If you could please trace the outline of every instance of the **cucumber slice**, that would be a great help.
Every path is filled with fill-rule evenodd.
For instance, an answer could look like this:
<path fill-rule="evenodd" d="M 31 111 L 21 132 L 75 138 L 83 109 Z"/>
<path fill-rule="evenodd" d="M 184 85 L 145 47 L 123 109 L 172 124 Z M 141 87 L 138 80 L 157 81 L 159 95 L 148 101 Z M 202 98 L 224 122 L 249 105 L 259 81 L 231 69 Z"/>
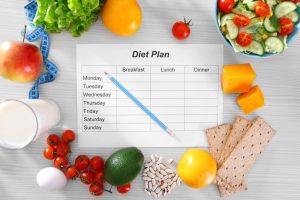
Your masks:
<path fill-rule="evenodd" d="M 266 2 L 268 5 L 272 7 L 273 6 L 278 4 L 277 1 L 278 0 L 266 0 Z"/>
<path fill-rule="evenodd" d="M 226 23 L 227 28 L 229 36 L 231 39 L 235 39 L 238 35 L 239 31 L 239 28 L 234 24 L 233 20 L 227 20 Z"/>
<path fill-rule="evenodd" d="M 264 50 L 263 45 L 259 42 L 254 40 L 249 46 L 243 48 L 243 49 L 245 52 L 249 52 L 257 55 L 262 55 L 264 54 Z"/>
<path fill-rule="evenodd" d="M 283 52 L 284 48 L 284 44 L 283 44 L 282 40 L 277 37 L 269 37 L 265 42 L 265 49 L 267 52 L 274 53 L 279 53 Z"/>
<path fill-rule="evenodd" d="M 234 7 L 232 11 L 234 12 L 232 13 L 244 15 L 245 16 L 251 19 L 257 16 L 256 15 L 254 12 L 247 10 L 243 3 L 241 2 L 239 2 L 237 6 L 235 8 Z"/>
<path fill-rule="evenodd" d="M 223 26 L 225 25 L 227 20 L 232 20 L 234 18 L 235 14 L 231 13 L 227 14 L 224 14 L 226 15 L 222 16 L 221 20 L 220 25 Z"/>
<path fill-rule="evenodd" d="M 299 16 L 297 12 L 295 11 L 293 11 L 284 16 L 285 17 L 289 18 L 295 23 L 297 23 L 299 20 Z"/>
<path fill-rule="evenodd" d="M 297 9 L 296 3 L 295 5 L 293 2 L 286 1 L 284 2 L 283 2 L 279 4 L 275 7 L 275 16 L 278 18 L 280 18 L 284 16 Z"/>
<path fill-rule="evenodd" d="M 276 27 L 274 27 L 271 23 L 269 18 L 265 18 L 264 23 L 264 27 L 266 30 L 267 31 L 271 33 L 276 32 L 277 31 Z"/>
<path fill-rule="evenodd" d="M 277 32 L 275 32 L 271 33 L 266 30 L 264 26 L 263 26 L 257 30 L 257 33 L 261 35 L 264 41 L 265 40 L 269 37 L 272 36 L 277 36 Z"/>
<path fill-rule="evenodd" d="M 258 2 L 259 1 L 253 1 L 251 2 L 247 2 L 249 3 L 245 4 L 247 9 L 251 11 L 254 11 Z"/>

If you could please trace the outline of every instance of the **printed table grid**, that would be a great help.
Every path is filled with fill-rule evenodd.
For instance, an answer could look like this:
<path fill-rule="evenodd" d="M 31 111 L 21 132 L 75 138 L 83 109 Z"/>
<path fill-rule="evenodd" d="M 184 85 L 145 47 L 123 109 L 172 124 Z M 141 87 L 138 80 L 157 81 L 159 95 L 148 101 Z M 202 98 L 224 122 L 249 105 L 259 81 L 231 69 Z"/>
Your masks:
<path fill-rule="evenodd" d="M 186 126 L 194 127 L 190 124 L 202 124 L 201 120 L 191 121 L 191 117 L 198 117 L 202 119 L 210 117 L 207 123 L 213 124 L 218 122 L 218 96 L 219 84 L 218 85 L 219 71 L 218 66 L 186 65 L 141 65 L 127 66 L 123 65 L 109 66 L 105 66 L 103 70 L 101 65 L 91 65 L 97 68 L 90 70 L 94 72 L 83 71 L 83 67 L 86 71 L 89 65 L 82 65 L 81 70 L 82 74 L 81 79 L 82 91 L 82 131 L 85 132 L 99 132 L 91 130 L 85 131 L 84 126 L 91 124 L 105 127 L 106 124 L 114 125 L 115 130 L 103 130 L 103 132 L 117 132 L 124 131 L 117 128 L 125 124 L 132 125 L 132 130 L 124 130 L 126 132 L 130 131 L 134 132 L 135 125 L 144 124 L 143 131 L 159 131 L 156 124 L 145 114 L 141 111 L 136 115 L 138 107 L 130 100 L 115 86 L 105 77 L 104 72 L 109 69 L 108 73 L 115 77 L 123 85 L 147 107 L 155 114 L 155 109 L 178 109 L 183 108 L 183 114 L 156 114 L 167 126 L 174 131 L 196 131 L 200 129 L 192 129 Z M 188 108 L 206 108 L 211 109 L 216 108 L 211 114 L 199 113 L 187 113 Z M 121 67 L 135 67 L 140 68 L 147 67 L 148 72 L 121 72 Z M 208 85 L 212 84 L 210 89 L 200 88 L 202 89 L 188 88 L 187 83 L 197 83 Z M 183 100 L 174 106 L 163 105 L 161 106 L 154 103 L 154 100 L 165 100 L 174 102 Z M 157 73 L 158 68 L 166 70 L 168 66 L 170 70 L 180 68 L 182 73 L 163 72 Z M 212 69 L 213 72 L 205 73 L 207 72 L 191 72 L 191 67 L 207 69 Z M 127 88 L 127 84 L 133 87 L 138 84 L 142 84 L 150 89 L 133 89 Z M 102 106 L 92 105 L 85 105 L 84 101 L 94 101 L 103 102 Z M 84 76 L 97 76 L 102 78 L 98 81 L 84 80 Z M 113 88 L 104 90 L 97 88 L 88 89 L 83 87 L 100 84 L 104 88 Z M 216 100 L 217 106 L 201 105 L 201 100 L 205 105 L 205 101 Z M 113 113 L 103 114 L 100 108 L 115 108 Z M 84 97 L 84 94 L 92 93 L 98 93 L 101 98 L 89 97 Z M 97 114 L 84 113 L 84 110 L 91 109 L 98 110 Z M 175 119 L 179 118 L 178 122 L 173 122 L 169 117 L 168 120 L 163 120 L 167 116 L 174 116 Z M 197 102 L 199 99 L 200 105 L 188 105 L 187 100 Z M 156 95 L 161 96 L 159 92 L 165 95 L 175 96 L 182 94 L 184 95 L 177 97 L 157 97 Z M 119 112 L 121 108 L 128 108 L 129 113 L 125 114 Z M 86 118 L 91 119 L 103 120 L 98 123 L 94 122 L 85 121 Z M 179 81 L 158 80 L 161 78 L 175 79 L 181 77 Z M 119 80 L 123 77 L 129 77 L 129 75 L 136 80 Z M 156 84 L 160 84 L 163 89 L 152 88 Z M 177 129 L 172 129 L 173 124 L 184 127 Z M 196 79 L 202 77 L 209 80 L 205 81 Z M 115 105 L 109 105 L 109 102 L 115 100 Z M 205 93 L 213 97 L 206 97 Z M 204 96 L 198 97 L 201 92 Z M 107 119 L 115 121 L 106 122 Z M 210 77 L 217 80 L 210 80 Z M 176 89 L 182 86 L 182 89 Z M 182 116 L 182 122 L 179 120 Z M 190 121 L 186 120 L 188 116 Z M 130 105 L 122 105 L 127 103 Z M 156 81 L 154 80 L 157 75 Z M 170 88 L 174 86 L 176 88 Z M 149 100 L 147 105 L 147 100 Z M 134 109 L 134 111 L 129 109 Z"/>

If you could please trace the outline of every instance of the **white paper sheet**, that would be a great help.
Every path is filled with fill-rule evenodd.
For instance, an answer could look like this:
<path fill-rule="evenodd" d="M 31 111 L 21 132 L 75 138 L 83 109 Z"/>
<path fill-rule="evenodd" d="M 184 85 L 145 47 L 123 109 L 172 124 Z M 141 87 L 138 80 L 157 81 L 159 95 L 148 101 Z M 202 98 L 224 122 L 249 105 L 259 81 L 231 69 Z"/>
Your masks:
<path fill-rule="evenodd" d="M 182 147 L 207 146 L 204 130 L 222 123 L 223 113 L 223 98 L 220 83 L 220 74 L 223 63 L 223 45 L 172 44 L 79 44 L 77 48 L 77 91 L 79 147 L 124 147 L 128 146 L 147 147 Z M 180 141 L 175 140 L 167 134 L 105 76 L 104 72 L 110 73 L 176 134 Z"/>

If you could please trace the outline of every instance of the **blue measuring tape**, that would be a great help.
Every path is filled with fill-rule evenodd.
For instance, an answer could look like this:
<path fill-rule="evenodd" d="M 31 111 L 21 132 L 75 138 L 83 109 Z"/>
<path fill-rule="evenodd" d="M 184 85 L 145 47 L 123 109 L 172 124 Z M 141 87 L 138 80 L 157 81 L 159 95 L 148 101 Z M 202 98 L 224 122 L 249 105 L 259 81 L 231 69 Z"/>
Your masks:
<path fill-rule="evenodd" d="M 43 26 L 38 26 L 38 27 L 33 24 L 32 23 L 36 14 L 38 8 L 38 4 L 35 0 L 31 0 L 24 8 L 25 8 L 26 15 L 30 23 L 27 27 L 26 30 L 25 37 L 29 42 L 33 42 L 38 40 L 41 39 L 40 48 L 41 54 L 42 52 L 45 67 L 47 72 L 41 74 L 39 78 L 34 84 L 29 93 L 29 99 L 39 99 L 39 85 L 51 82 L 55 80 L 56 78 L 58 69 L 56 65 L 51 62 L 48 58 L 49 53 L 50 41 L 48 33 L 44 30 Z M 24 28 L 22 31 L 22 35 L 24 35 Z"/>

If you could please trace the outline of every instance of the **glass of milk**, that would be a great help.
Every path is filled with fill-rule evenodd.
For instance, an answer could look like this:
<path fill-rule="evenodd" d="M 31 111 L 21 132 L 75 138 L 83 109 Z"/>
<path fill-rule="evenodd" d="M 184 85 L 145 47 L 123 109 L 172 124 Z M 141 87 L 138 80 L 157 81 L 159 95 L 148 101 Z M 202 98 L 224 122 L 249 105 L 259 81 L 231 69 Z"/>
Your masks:
<path fill-rule="evenodd" d="M 33 100 L 25 99 L 27 100 L 19 100 L 9 99 L 7 100 L 0 101 L 0 147 L 11 149 L 19 149 L 23 148 L 29 144 L 37 139 L 44 133 L 45 133 L 54 127 L 59 123 L 61 116 L 60 110 L 57 104 L 50 100 L 35 99 Z"/>

